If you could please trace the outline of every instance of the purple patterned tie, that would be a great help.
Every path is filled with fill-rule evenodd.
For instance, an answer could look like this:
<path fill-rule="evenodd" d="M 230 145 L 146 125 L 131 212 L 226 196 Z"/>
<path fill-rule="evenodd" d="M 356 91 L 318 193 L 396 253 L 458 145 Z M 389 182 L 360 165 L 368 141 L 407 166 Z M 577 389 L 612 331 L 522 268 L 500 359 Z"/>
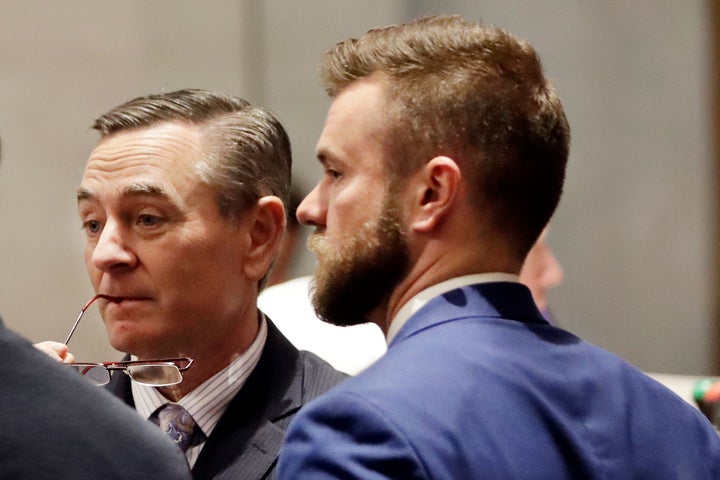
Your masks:
<path fill-rule="evenodd" d="M 195 435 L 196 431 L 196 423 L 192 417 L 180 404 L 169 403 L 160 407 L 151 418 L 153 422 L 159 425 L 162 431 L 185 452 L 191 446 L 198 443 L 198 435 Z M 197 433 L 202 434 L 199 430 Z"/>

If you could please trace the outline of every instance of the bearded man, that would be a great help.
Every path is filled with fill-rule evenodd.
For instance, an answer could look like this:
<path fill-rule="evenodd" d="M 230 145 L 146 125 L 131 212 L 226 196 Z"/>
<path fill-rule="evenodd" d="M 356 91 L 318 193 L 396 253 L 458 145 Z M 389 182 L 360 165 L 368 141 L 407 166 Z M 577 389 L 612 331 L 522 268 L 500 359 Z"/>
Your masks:
<path fill-rule="evenodd" d="M 569 148 L 569 128 L 558 94 L 546 79 L 534 48 L 507 32 L 454 17 L 428 17 L 411 23 L 372 30 L 362 37 L 340 42 L 324 56 L 321 74 L 332 103 L 316 151 L 325 175 L 297 209 L 298 219 L 317 229 L 310 243 L 318 258 L 314 298 L 318 315 L 333 323 L 375 322 L 386 333 L 388 352 L 370 367 L 308 405 L 291 423 L 279 461 L 281 479 L 493 479 L 720 478 L 720 439 L 709 422 L 681 398 L 624 361 L 547 322 L 518 278 L 525 256 L 548 223 L 560 200 Z"/>

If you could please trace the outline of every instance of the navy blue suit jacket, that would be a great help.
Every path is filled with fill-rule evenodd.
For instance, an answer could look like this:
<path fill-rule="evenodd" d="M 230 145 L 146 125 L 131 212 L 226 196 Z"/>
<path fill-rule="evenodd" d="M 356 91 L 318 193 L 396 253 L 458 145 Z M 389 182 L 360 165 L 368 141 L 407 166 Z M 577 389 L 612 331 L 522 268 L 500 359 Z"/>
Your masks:
<path fill-rule="evenodd" d="M 280 460 L 280 479 L 539 479 L 720 479 L 720 439 L 709 422 L 700 413 L 669 390 L 619 358 L 547 323 L 534 305 L 529 290 L 521 284 L 500 282 L 474 285 L 451 291 L 430 301 L 401 328 L 384 357 L 360 374 L 308 405 L 291 424 Z"/>
<path fill-rule="evenodd" d="M 278 455 L 287 428 L 291 420 L 301 407 L 347 377 L 344 373 L 338 372 L 326 362 L 310 352 L 298 351 L 268 319 L 268 335 L 260 360 L 241 390 L 231 401 L 203 448 L 192 470 L 193 479 L 232 479 L 255 480 L 275 478 Z M 129 377 L 125 375 L 114 375 L 107 388 L 130 405 L 134 405 Z"/>

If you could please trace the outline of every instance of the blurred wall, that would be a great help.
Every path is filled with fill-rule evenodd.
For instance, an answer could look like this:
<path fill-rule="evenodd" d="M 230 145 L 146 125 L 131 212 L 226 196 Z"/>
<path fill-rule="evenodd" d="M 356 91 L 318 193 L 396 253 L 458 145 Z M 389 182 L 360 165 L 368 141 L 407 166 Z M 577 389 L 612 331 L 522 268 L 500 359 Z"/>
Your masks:
<path fill-rule="evenodd" d="M 125 0 L 121 2 L 5 0 L 0 11 L 0 134 L 4 142 L 0 177 L 0 310 L 7 324 L 34 340 L 63 339 L 82 304 L 93 294 L 82 263 L 82 236 L 73 198 L 85 160 L 98 137 L 88 129 L 92 119 L 117 104 L 138 95 L 186 87 L 202 87 L 239 95 L 272 109 L 286 125 L 294 146 L 296 183 L 308 190 L 321 173 L 312 153 L 328 104 L 314 74 L 318 57 L 336 41 L 374 27 L 405 20 L 427 13 L 458 13 L 504 27 L 534 43 L 565 104 L 574 135 L 565 193 L 549 239 L 566 270 L 566 281 L 551 296 L 556 316 L 565 327 L 648 370 L 681 373 L 709 373 L 714 360 L 712 300 L 716 292 L 712 242 L 714 185 L 712 175 L 709 79 L 710 31 L 703 0 L 673 1 L 604 2 L 492 0 L 486 1 L 352 0 L 258 1 Z M 80 359 L 101 360 L 118 357 L 109 347 L 100 320 L 92 307 L 71 345 Z M 294 268 L 297 275 L 312 271 L 313 258 L 306 254 Z"/>

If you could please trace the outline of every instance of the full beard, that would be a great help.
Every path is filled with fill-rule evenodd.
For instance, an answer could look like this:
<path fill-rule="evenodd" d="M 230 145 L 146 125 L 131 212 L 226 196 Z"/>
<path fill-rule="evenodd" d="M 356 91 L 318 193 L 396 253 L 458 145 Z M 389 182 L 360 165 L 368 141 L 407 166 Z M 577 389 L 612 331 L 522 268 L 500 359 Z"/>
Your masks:
<path fill-rule="evenodd" d="M 383 212 L 376 221 L 366 223 L 356 235 L 346 238 L 337 245 L 331 245 L 328 239 L 318 234 L 313 234 L 308 241 L 308 247 L 318 257 L 318 266 L 314 274 L 314 280 L 312 288 L 312 302 L 318 317 L 326 322 L 341 326 L 349 326 L 368 322 L 370 313 L 387 302 L 393 290 L 406 274 L 410 263 L 409 252 L 400 220 L 401 216 L 390 198 L 383 207 Z"/>

